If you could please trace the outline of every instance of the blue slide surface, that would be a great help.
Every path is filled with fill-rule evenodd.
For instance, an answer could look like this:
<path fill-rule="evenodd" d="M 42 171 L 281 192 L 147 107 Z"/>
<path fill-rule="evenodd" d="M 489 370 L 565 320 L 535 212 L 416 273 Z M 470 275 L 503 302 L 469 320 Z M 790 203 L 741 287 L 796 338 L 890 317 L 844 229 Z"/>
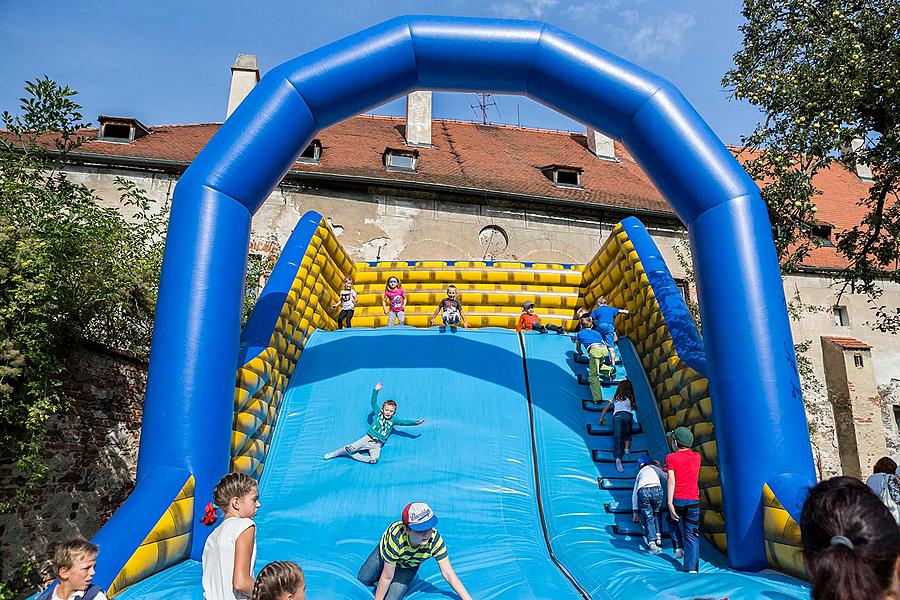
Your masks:
<path fill-rule="evenodd" d="M 596 426 L 599 411 L 585 409 L 582 399 L 591 399 L 589 387 L 577 384 L 576 373 L 585 371 L 587 367 L 573 362 L 574 346 L 568 337 L 527 333 L 524 338 L 530 393 L 534 409 L 534 423 L 543 507 L 554 555 L 594 599 L 680 599 L 767 598 L 772 599 L 809 598 L 809 589 L 802 582 L 776 573 L 748 574 L 720 567 L 725 558 L 701 538 L 701 565 L 699 575 L 680 572 L 680 561 L 674 560 L 668 539 L 663 542 L 667 549 L 660 555 L 651 555 L 639 536 L 615 534 L 614 525 L 625 531 L 640 532 L 640 525 L 632 522 L 631 497 L 638 456 L 645 453 L 662 462 L 667 452 L 666 439 L 651 391 L 638 358 L 629 341 L 620 339 L 619 351 L 627 377 L 632 381 L 637 399 L 637 411 L 630 455 L 626 456 L 624 473 L 617 472 L 611 457 L 612 435 L 588 435 L 588 425 L 607 433 L 612 415 L 608 413 L 605 427 Z M 613 397 L 615 385 L 604 387 L 604 399 Z M 599 481 L 619 489 L 601 489 Z"/>
<path fill-rule="evenodd" d="M 396 327 L 315 333 L 304 350 L 284 400 L 260 489 L 262 506 L 257 517 L 258 555 L 255 572 L 272 560 L 294 560 L 305 568 L 309 598 L 371 599 L 372 593 L 355 579 L 356 572 L 385 529 L 410 501 L 426 501 L 434 508 L 455 570 L 476 599 L 683 598 L 808 598 L 808 589 L 794 580 L 774 575 L 744 575 L 703 563 L 700 575 L 677 574 L 671 555 L 651 556 L 635 538 L 613 534 L 612 525 L 630 521 L 630 515 L 607 514 L 604 502 L 630 503 L 630 491 L 599 490 L 597 477 L 617 474 L 612 463 L 594 463 L 589 448 L 611 449 L 611 436 L 587 436 L 586 424 L 596 421 L 596 413 L 583 410 L 580 398 L 589 398 L 588 388 L 577 383 L 574 373 L 585 368 L 572 362 L 573 344 L 568 336 L 524 334 L 525 362 L 518 334 L 501 328 L 454 332 Z M 378 400 L 396 399 L 400 419 L 426 418 L 422 426 L 397 428 L 375 466 L 342 458 L 326 462 L 321 455 L 359 438 L 366 431 L 371 389 L 378 380 L 385 384 Z M 122 598 L 202 599 L 200 563 L 188 560 L 124 591 Z M 662 458 L 665 441 L 646 384 L 627 344 L 623 344 L 626 366 L 639 394 L 638 413 L 643 432 L 634 437 L 633 447 Z M 411 600 L 454 597 L 433 560 L 425 562 L 408 596 Z M 550 558 L 542 522 L 559 566 Z M 633 475 L 634 464 L 623 475 Z"/>

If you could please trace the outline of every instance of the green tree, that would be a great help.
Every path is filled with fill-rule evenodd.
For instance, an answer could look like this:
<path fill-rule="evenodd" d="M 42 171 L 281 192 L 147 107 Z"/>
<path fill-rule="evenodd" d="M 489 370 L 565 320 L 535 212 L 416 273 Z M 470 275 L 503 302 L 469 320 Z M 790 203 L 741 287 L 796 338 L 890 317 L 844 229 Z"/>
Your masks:
<path fill-rule="evenodd" d="M 167 212 L 156 208 L 139 187 L 123 178 L 117 180 L 122 202 L 131 216 L 101 205 L 92 190 L 69 180 L 58 168 L 68 153 L 86 141 L 78 134 L 85 126 L 73 91 L 45 77 L 26 84 L 27 96 L 21 99 L 19 115 L 1 114 L 6 131 L 0 133 L 0 457 L 13 460 L 19 477 L 17 498 L 0 505 L 0 510 L 10 508 L 23 501 L 44 476 L 44 433 L 47 420 L 68 405 L 60 387 L 64 362 L 73 345 L 84 339 L 144 355 L 149 347 Z"/>
<path fill-rule="evenodd" d="M 837 233 L 837 250 L 849 263 L 837 279 L 841 293 L 849 289 L 868 295 L 876 315 L 872 325 L 883 332 L 900 330 L 900 309 L 889 309 L 880 302 L 883 281 L 900 281 L 898 236 L 900 225 L 900 1 L 887 0 L 744 0 L 743 47 L 734 56 L 735 65 L 722 80 L 734 98 L 748 101 L 760 109 L 765 118 L 745 140 L 747 172 L 762 184 L 762 196 L 767 205 L 777 248 L 786 272 L 797 268 L 811 249 L 823 242 L 812 233 L 817 221 L 815 175 L 839 159 L 853 169 L 858 163 L 870 165 L 874 177 L 868 195 L 858 200 L 866 216 L 850 230 Z"/>

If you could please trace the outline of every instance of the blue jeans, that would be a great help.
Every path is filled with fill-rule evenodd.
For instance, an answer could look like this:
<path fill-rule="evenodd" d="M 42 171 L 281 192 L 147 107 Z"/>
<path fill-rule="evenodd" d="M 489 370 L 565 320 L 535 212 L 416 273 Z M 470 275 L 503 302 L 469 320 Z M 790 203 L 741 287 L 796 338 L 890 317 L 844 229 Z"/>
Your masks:
<path fill-rule="evenodd" d="M 613 458 L 622 458 L 624 451 L 624 447 L 626 443 L 630 446 L 633 420 L 633 414 L 629 411 L 621 411 L 614 414 L 613 419 L 613 431 L 614 439 Z"/>
<path fill-rule="evenodd" d="M 699 564 L 699 527 L 700 515 L 699 500 L 676 499 L 672 501 L 679 519 L 676 523 L 669 517 L 669 523 L 674 549 L 684 549 L 684 571 L 697 571 Z"/>
<path fill-rule="evenodd" d="M 649 543 L 655 541 L 658 543 L 661 541 L 658 519 L 664 503 L 662 488 L 659 486 L 641 487 L 637 493 L 637 506 L 633 508 L 638 512 L 642 527 Z"/>
<path fill-rule="evenodd" d="M 379 547 L 377 544 L 374 549 L 360 569 L 357 576 L 358 580 L 367 587 L 376 586 L 379 580 L 384 567 L 384 562 L 380 554 Z M 418 566 L 411 568 L 404 568 L 397 566 L 393 579 L 389 587 L 385 600 L 399 600 L 403 598 L 412 580 L 415 576 L 418 570 Z"/>

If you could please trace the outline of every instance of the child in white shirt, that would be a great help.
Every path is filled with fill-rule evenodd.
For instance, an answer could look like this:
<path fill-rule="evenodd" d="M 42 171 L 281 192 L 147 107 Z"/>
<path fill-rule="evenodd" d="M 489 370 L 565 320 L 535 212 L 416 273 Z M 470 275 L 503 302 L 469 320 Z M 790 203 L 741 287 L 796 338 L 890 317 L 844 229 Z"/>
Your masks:
<path fill-rule="evenodd" d="M 642 456 L 639 460 L 639 468 L 632 494 L 633 522 L 641 522 L 651 553 L 658 554 L 661 550 L 661 535 L 659 531 L 659 515 L 664 506 L 663 485 L 667 484 L 667 476 L 653 460 L 647 456 Z"/>
<path fill-rule="evenodd" d="M 256 558 L 255 524 L 252 519 L 260 507 L 257 482 L 251 477 L 242 473 L 228 473 L 217 485 L 214 491 L 214 502 L 224 512 L 225 518 L 206 540 L 202 557 L 204 600 L 245 600 L 252 596 L 254 585 L 253 568 Z"/>

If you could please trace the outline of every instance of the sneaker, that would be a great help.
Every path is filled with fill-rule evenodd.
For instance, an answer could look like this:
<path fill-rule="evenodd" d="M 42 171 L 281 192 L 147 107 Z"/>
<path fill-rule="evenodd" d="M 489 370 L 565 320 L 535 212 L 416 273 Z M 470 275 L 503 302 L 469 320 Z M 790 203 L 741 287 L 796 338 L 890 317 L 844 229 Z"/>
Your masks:
<path fill-rule="evenodd" d="M 674 552 L 674 557 L 678 559 L 682 559 L 684 555 L 683 550 L 684 549 L 676 549 Z"/>
<path fill-rule="evenodd" d="M 622 462 L 620 458 L 616 458 L 616 467 L 617 471 L 621 473 L 624 472 L 624 468 Z"/>
<path fill-rule="evenodd" d="M 324 460 L 329 460 L 334 458 L 335 457 L 333 453 L 329 452 L 324 455 Z"/>
<path fill-rule="evenodd" d="M 661 548 L 659 546 L 655 541 L 651 541 L 648 545 L 649 549 L 652 554 L 658 554 L 661 552 Z"/>

